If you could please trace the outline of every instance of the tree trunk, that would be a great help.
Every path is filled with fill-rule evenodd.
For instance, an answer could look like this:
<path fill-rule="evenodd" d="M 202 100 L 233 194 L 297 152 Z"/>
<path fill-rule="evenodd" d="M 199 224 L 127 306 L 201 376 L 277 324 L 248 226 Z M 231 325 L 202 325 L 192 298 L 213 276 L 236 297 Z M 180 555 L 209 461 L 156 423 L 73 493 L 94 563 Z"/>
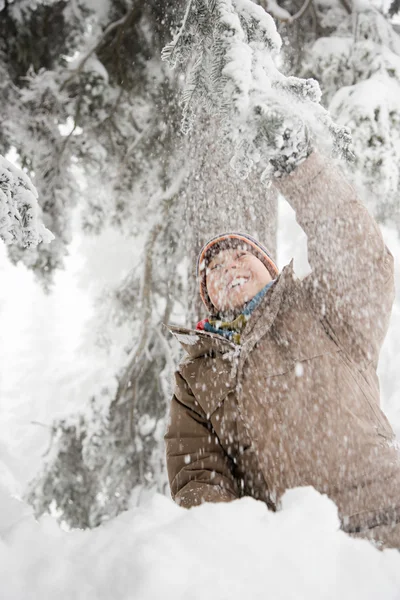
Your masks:
<path fill-rule="evenodd" d="M 191 299 L 189 303 L 189 318 L 196 321 L 204 317 L 204 307 L 199 296 L 198 285 L 195 277 L 197 256 L 204 243 L 213 236 L 228 231 L 246 232 L 253 236 L 266 246 L 275 257 L 276 251 L 277 204 L 277 194 L 273 188 L 267 188 L 260 183 L 258 174 L 254 173 L 246 180 L 239 179 L 229 164 L 232 152 L 218 137 L 218 123 L 211 118 L 203 121 L 191 135 L 190 152 L 190 177 L 186 195 L 187 242 L 190 259 L 190 276 L 189 287 Z"/>

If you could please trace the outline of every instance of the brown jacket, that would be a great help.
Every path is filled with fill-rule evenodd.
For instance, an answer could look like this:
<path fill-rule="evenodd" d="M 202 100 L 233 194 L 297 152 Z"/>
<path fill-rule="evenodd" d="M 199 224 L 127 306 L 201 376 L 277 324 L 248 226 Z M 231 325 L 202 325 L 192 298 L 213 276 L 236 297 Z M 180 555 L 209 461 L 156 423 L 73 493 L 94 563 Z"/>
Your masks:
<path fill-rule="evenodd" d="M 292 174 L 280 182 L 278 187 L 296 211 L 297 219 L 308 237 L 308 256 L 313 272 L 301 282 L 295 278 L 291 264 L 287 266 L 251 316 L 242 335 L 241 345 L 237 346 L 219 335 L 176 327 L 170 327 L 189 355 L 179 366 L 166 437 L 167 463 L 172 496 L 182 506 L 189 507 L 205 502 L 228 501 L 247 494 L 264 501 L 275 510 L 284 491 L 295 486 L 311 485 L 334 500 L 338 507 L 344 529 L 352 533 L 393 525 L 400 520 L 400 458 L 391 428 L 379 405 L 379 387 L 376 370 L 380 348 L 386 333 L 394 296 L 393 257 L 385 246 L 378 227 L 341 173 L 314 153 Z"/>

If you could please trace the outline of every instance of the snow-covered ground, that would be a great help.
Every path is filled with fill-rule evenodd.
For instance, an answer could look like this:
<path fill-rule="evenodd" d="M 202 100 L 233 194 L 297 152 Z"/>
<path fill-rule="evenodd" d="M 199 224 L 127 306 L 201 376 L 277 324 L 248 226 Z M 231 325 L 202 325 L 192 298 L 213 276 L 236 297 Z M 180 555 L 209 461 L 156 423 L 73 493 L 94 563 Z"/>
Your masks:
<path fill-rule="evenodd" d="M 393 550 L 380 552 L 367 542 L 353 539 L 340 531 L 335 507 L 331 501 L 308 488 L 291 491 L 285 496 L 282 512 L 268 513 L 265 505 L 247 497 L 228 505 L 207 505 L 187 511 L 178 507 L 168 498 L 156 496 L 145 506 L 135 507 L 93 531 L 62 531 L 51 516 L 34 521 L 27 506 L 11 498 L 10 493 L 19 494 L 38 469 L 49 441 L 49 426 L 54 418 L 77 412 L 99 386 L 110 384 L 120 357 L 117 350 L 111 356 L 95 346 L 93 328 L 94 300 L 104 285 L 118 281 L 138 258 L 138 252 L 131 242 L 107 231 L 101 239 L 77 240 L 72 247 L 66 270 L 58 274 L 54 294 L 46 297 L 34 283 L 31 274 L 21 267 L 13 267 L 7 262 L 4 247 L 0 247 L 0 330 L 2 334 L 0 388 L 0 598 L 14 600 L 66 598 L 155 600 L 162 597 L 175 600 L 264 598 L 317 600 L 331 598 L 400 600 L 400 554 Z M 380 370 L 384 407 L 400 438 L 400 404 L 397 400 L 400 378 L 397 367 L 400 356 L 400 302 L 399 298 L 393 312 L 391 328 L 383 349 Z M 278 261 L 280 268 L 294 256 L 296 273 L 302 277 L 307 271 L 306 238 L 295 222 L 294 213 L 284 201 L 279 209 Z M 384 234 L 399 266 L 400 244 L 392 230 L 385 230 Z"/>
<path fill-rule="evenodd" d="M 154 496 L 146 507 L 132 509 L 94 530 L 63 532 L 51 517 L 42 518 L 38 524 L 28 515 L 0 540 L 0 596 L 8 600 L 26 600 L 30 598 L 69 600 L 237 600 L 250 599 L 297 600 L 400 600 L 400 554 L 395 550 L 380 551 L 364 540 L 355 540 L 338 530 L 339 524 L 335 505 L 312 488 L 302 488 L 288 491 L 284 498 L 282 512 L 270 513 L 265 504 L 248 497 L 228 504 L 207 504 L 187 511 L 161 495 Z"/>

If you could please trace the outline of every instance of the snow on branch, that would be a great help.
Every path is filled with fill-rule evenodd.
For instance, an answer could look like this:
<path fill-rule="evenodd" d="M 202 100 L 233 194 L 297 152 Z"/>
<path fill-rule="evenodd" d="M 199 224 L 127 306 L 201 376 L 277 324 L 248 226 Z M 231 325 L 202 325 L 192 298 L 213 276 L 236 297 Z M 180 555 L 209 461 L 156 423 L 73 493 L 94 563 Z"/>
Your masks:
<path fill-rule="evenodd" d="M 240 177 L 245 179 L 256 164 L 263 171 L 262 178 L 268 183 L 272 176 L 292 169 L 289 163 L 297 164 L 307 156 L 313 138 L 330 139 L 330 146 L 334 153 L 348 158 L 352 157 L 350 149 L 351 137 L 348 129 L 337 126 L 320 103 L 321 93 L 317 80 L 283 76 L 276 66 L 276 60 L 281 50 L 282 41 L 272 17 L 259 5 L 249 0 L 189 0 L 181 28 L 171 43 L 164 48 L 161 56 L 173 68 L 178 66 L 186 71 L 186 83 L 182 96 L 183 117 L 182 130 L 185 134 L 190 130 L 200 107 L 221 118 L 221 134 L 232 147 L 234 154 L 231 165 Z M 301 11 L 306 9 L 309 3 L 305 2 Z"/>
<path fill-rule="evenodd" d="M 276 19 L 282 21 L 290 21 L 292 17 L 290 13 L 287 10 L 282 8 L 275 0 L 261 0 L 260 5 L 270 14 Z"/>
<path fill-rule="evenodd" d="M 278 20 L 285 22 L 292 23 L 303 16 L 306 12 L 311 4 L 312 0 L 304 0 L 303 4 L 297 12 L 293 16 L 285 9 L 281 8 L 275 0 L 264 0 L 264 4 L 263 2 L 262 5 L 268 13 Z"/>
<path fill-rule="evenodd" d="M 96 57 L 96 53 L 103 45 L 106 39 L 113 31 L 127 27 L 140 11 L 140 5 L 137 1 L 130 10 L 121 18 L 111 23 L 107 26 L 93 45 L 83 56 L 72 62 L 70 66 L 71 72 L 62 84 L 60 89 L 61 91 L 71 83 L 75 77 L 79 76 L 84 69 L 89 60 L 92 59 L 93 64 L 96 64 L 98 70 L 100 70 L 102 76 L 107 80 L 108 76 L 107 72 L 104 67 Z"/>
<path fill-rule="evenodd" d="M 24 247 L 37 246 L 40 242 L 49 243 L 55 236 L 46 228 L 40 219 L 40 209 L 37 200 L 38 194 L 28 176 L 0 155 L 0 237 L 7 245 L 18 244 Z"/>

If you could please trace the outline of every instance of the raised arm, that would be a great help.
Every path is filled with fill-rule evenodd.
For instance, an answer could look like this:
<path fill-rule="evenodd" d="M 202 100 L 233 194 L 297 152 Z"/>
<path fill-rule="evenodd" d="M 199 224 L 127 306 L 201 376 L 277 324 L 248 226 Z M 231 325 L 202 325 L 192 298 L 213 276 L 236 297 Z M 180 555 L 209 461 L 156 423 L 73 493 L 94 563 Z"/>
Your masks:
<path fill-rule="evenodd" d="M 233 500 L 239 497 L 237 485 L 231 470 L 231 461 L 222 448 L 209 422 L 206 418 L 186 382 L 179 373 L 175 373 L 176 379 L 175 393 L 171 402 L 169 423 L 165 437 L 167 466 L 172 497 L 180 505 L 187 508 L 206 502 L 224 502 Z"/>
<path fill-rule="evenodd" d="M 310 293 L 313 305 L 344 349 L 363 367 L 372 362 L 376 364 L 382 342 L 386 333 L 394 297 L 393 258 L 383 241 L 378 225 L 361 202 L 341 171 L 320 155 L 314 153 L 291 174 L 276 181 L 276 186 L 296 211 L 297 220 L 308 237 L 308 257 L 313 273 L 304 281 Z"/>

